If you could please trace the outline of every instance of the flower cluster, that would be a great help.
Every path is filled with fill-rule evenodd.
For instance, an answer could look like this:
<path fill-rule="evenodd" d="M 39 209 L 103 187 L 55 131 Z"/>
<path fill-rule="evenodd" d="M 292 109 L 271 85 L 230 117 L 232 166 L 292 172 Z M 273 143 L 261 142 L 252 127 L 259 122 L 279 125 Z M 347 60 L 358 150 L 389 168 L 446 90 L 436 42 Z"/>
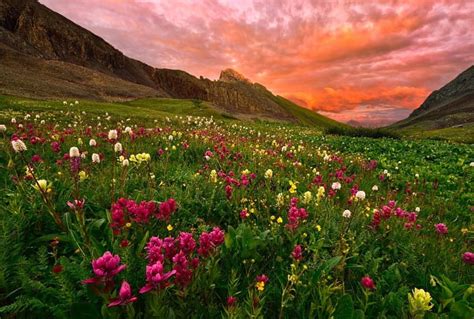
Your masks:
<path fill-rule="evenodd" d="M 286 225 L 285 225 L 288 229 L 293 231 L 297 229 L 301 221 L 307 219 L 309 215 L 305 208 L 300 208 L 297 206 L 298 202 L 298 198 L 293 197 L 290 202 L 290 206 L 288 212 L 288 221 Z"/>
<path fill-rule="evenodd" d="M 421 228 L 421 225 L 417 224 L 417 218 L 418 216 L 416 212 L 409 212 L 399 207 L 396 207 L 396 202 L 392 200 L 385 205 L 380 209 L 375 210 L 372 218 L 371 225 L 374 229 L 378 228 L 383 219 L 388 219 L 394 216 L 404 220 L 405 221 L 404 226 L 407 229 L 411 229 L 416 225 L 417 229 Z"/>
<path fill-rule="evenodd" d="M 176 211 L 177 207 L 175 200 L 171 198 L 157 205 L 154 201 L 143 201 L 139 203 L 133 200 L 124 198 L 121 198 L 111 206 L 111 217 L 112 221 L 111 226 L 114 230 L 115 235 L 120 233 L 120 229 L 130 222 L 134 222 L 140 224 L 147 224 L 152 216 L 160 220 L 169 220 L 172 214 Z"/>
<path fill-rule="evenodd" d="M 255 286 L 258 291 L 264 291 L 265 287 L 265 286 L 269 280 L 269 278 L 264 274 L 260 275 L 259 274 L 256 278 L 256 282 Z"/>
<path fill-rule="evenodd" d="M 198 247 L 191 233 L 185 232 L 181 232 L 176 238 L 168 237 L 162 239 L 158 237 L 152 237 L 149 241 L 146 246 L 148 265 L 146 269 L 146 284 L 139 292 L 144 293 L 165 287 L 170 284 L 169 279 L 174 276 L 174 283 L 181 287 L 186 287 L 191 283 L 194 270 L 199 266 L 200 262 L 199 258 L 205 258 L 210 256 L 215 250 L 220 245 L 224 242 L 224 232 L 216 226 L 210 233 L 204 232 L 200 235 Z M 165 272 L 165 268 L 170 269 Z"/>
<path fill-rule="evenodd" d="M 107 251 L 100 257 L 92 261 L 92 266 L 95 277 L 90 278 L 83 281 L 84 284 L 102 284 L 106 286 L 113 285 L 113 281 L 115 276 L 124 270 L 126 266 L 120 264 L 121 260 L 120 256 L 111 254 L 111 252 Z"/>

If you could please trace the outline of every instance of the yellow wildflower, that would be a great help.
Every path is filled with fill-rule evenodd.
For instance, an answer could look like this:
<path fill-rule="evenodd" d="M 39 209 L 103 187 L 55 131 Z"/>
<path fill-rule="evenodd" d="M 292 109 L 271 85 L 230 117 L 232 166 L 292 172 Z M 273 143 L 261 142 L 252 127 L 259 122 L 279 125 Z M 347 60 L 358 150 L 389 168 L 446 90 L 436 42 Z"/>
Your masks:
<path fill-rule="evenodd" d="M 289 181 L 290 188 L 289 191 L 291 194 L 296 193 L 297 189 L 297 186 L 295 182 L 291 181 Z"/>
<path fill-rule="evenodd" d="M 265 288 L 265 282 L 263 281 L 258 281 L 255 286 L 256 286 L 257 290 L 259 291 L 263 291 Z"/>
<path fill-rule="evenodd" d="M 270 169 L 269 169 L 265 172 L 264 177 L 266 179 L 271 179 L 273 176 L 273 171 Z"/>
<path fill-rule="evenodd" d="M 306 191 L 303 195 L 303 201 L 301 201 L 305 204 L 309 204 L 311 202 L 312 198 L 312 193 L 310 191 Z"/>
<path fill-rule="evenodd" d="M 35 182 L 32 187 L 38 191 L 49 193 L 52 191 L 52 185 L 47 180 L 41 179 L 42 180 L 38 180 L 36 184 Z"/>
<path fill-rule="evenodd" d="M 79 180 L 82 181 L 83 181 L 88 178 L 88 176 L 86 172 L 85 171 L 81 171 L 77 174 L 79 175 Z"/>
<path fill-rule="evenodd" d="M 218 179 L 217 178 L 218 176 L 216 170 L 212 170 L 210 173 L 210 176 L 209 177 L 211 182 L 213 183 L 217 183 Z"/>
<path fill-rule="evenodd" d="M 282 207 L 284 204 L 284 197 L 282 193 L 279 193 L 277 196 L 277 205 L 278 207 Z"/>
<path fill-rule="evenodd" d="M 325 195 L 325 188 L 322 186 L 321 185 L 318 189 L 317 196 L 317 200 L 320 201 L 320 199 L 324 197 Z"/>
<path fill-rule="evenodd" d="M 415 318 L 423 318 L 425 312 L 430 310 L 434 306 L 431 303 L 432 298 L 429 292 L 426 292 L 422 289 L 415 288 L 410 295 L 409 293 L 408 296 L 410 314 Z"/>

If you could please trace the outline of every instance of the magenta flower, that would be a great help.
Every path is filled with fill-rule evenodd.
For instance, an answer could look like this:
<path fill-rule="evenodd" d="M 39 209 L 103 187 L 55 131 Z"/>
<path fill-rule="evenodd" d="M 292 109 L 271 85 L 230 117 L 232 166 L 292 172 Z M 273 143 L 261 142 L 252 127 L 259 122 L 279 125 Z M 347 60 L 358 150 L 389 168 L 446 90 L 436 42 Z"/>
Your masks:
<path fill-rule="evenodd" d="M 67 204 L 69 207 L 70 208 L 74 210 L 78 209 L 82 209 L 83 208 L 85 203 L 85 199 L 79 200 L 76 199 L 71 202 L 72 201 L 68 201 Z"/>
<path fill-rule="evenodd" d="M 256 282 L 260 282 L 267 283 L 269 280 L 269 278 L 264 274 L 260 275 L 259 274 L 256 278 Z"/>
<path fill-rule="evenodd" d="M 108 250 L 102 256 L 97 259 L 92 261 L 92 266 L 95 277 L 84 280 L 83 283 L 84 284 L 109 283 L 115 276 L 126 268 L 126 265 L 120 265 L 121 258 L 117 255 L 113 255 Z"/>
<path fill-rule="evenodd" d="M 293 250 L 291 254 L 292 257 L 297 261 L 301 260 L 303 258 L 302 253 L 302 249 L 301 245 L 296 245 Z"/>
<path fill-rule="evenodd" d="M 144 224 L 148 223 L 149 219 L 149 217 L 153 214 L 156 209 L 156 205 L 154 202 L 148 201 L 143 201 L 139 203 L 136 203 L 136 202 L 132 200 L 128 200 L 126 207 L 129 214 L 133 221 L 137 223 Z"/>
<path fill-rule="evenodd" d="M 146 266 L 146 285 L 140 289 L 139 293 L 143 294 L 159 288 L 164 285 L 165 285 L 167 280 L 177 272 L 175 270 L 165 273 L 163 265 L 161 262 L 157 261 L 155 264 Z"/>
<path fill-rule="evenodd" d="M 224 232 L 218 227 L 214 227 L 210 234 L 209 233 L 211 240 L 214 247 L 221 245 L 224 241 Z"/>
<path fill-rule="evenodd" d="M 40 155 L 36 154 L 34 155 L 33 155 L 31 159 L 32 163 L 38 163 L 43 162 L 43 161 Z"/>
<path fill-rule="evenodd" d="M 53 151 L 53 152 L 57 153 L 60 152 L 61 148 L 61 144 L 59 142 L 55 141 L 51 143 L 51 147 Z"/>
<path fill-rule="evenodd" d="M 155 237 L 151 237 L 145 248 L 147 252 L 147 255 L 148 263 L 153 264 L 159 261 L 162 263 L 164 262 L 164 255 L 162 251 L 163 245 L 163 240 L 158 237 L 153 236 Z"/>
<path fill-rule="evenodd" d="M 163 247 L 165 255 L 165 256 L 167 259 L 171 259 L 177 252 L 177 247 L 175 241 L 176 240 L 172 237 L 166 237 L 163 241 Z"/>
<path fill-rule="evenodd" d="M 240 218 L 244 220 L 248 218 L 248 211 L 245 209 L 244 209 L 240 212 L 239 216 L 240 214 Z"/>
<path fill-rule="evenodd" d="M 199 239 L 200 246 L 198 249 L 198 253 L 202 256 L 206 257 L 212 253 L 217 246 L 221 245 L 224 241 L 224 232 L 218 227 L 214 227 L 212 231 L 210 233 L 204 232 L 201 235 Z"/>
<path fill-rule="evenodd" d="M 233 190 L 232 186 L 228 185 L 226 185 L 225 188 L 226 196 L 229 201 L 232 197 Z"/>
<path fill-rule="evenodd" d="M 474 253 L 470 252 L 465 252 L 462 257 L 463 261 L 467 264 L 474 265 Z"/>
<path fill-rule="evenodd" d="M 108 305 L 108 307 L 120 306 L 127 305 L 127 304 L 135 302 L 138 298 L 134 296 L 133 297 L 131 288 L 128 282 L 127 281 L 123 281 L 119 292 L 119 296 L 116 298 L 111 300 L 111 301 Z"/>
<path fill-rule="evenodd" d="M 437 233 L 442 234 L 443 234 L 443 235 L 448 233 L 448 229 L 446 225 L 442 223 L 439 223 L 435 225 L 436 231 Z"/>
<path fill-rule="evenodd" d="M 189 269 L 189 262 L 186 256 L 183 251 L 181 251 L 173 257 L 172 260 L 174 264 L 173 270 L 176 271 L 175 276 L 175 282 L 181 286 L 186 286 L 191 282 L 192 278 L 192 270 Z"/>
<path fill-rule="evenodd" d="M 178 239 L 179 243 L 179 247 L 183 252 L 187 254 L 191 253 L 195 249 L 196 245 L 196 243 L 191 233 L 183 232 L 182 231 L 179 235 Z"/>
<path fill-rule="evenodd" d="M 374 283 L 373 279 L 372 279 L 368 276 L 364 276 L 360 281 L 363 287 L 367 289 L 372 290 L 376 288 Z"/>
<path fill-rule="evenodd" d="M 230 308 L 235 306 L 237 302 L 238 299 L 234 296 L 228 296 L 227 299 L 227 306 Z"/>
<path fill-rule="evenodd" d="M 293 231 L 297 229 L 301 221 L 307 219 L 309 215 L 308 214 L 307 210 L 304 208 L 298 208 L 297 203 L 298 205 L 298 199 L 293 197 L 290 201 L 290 207 L 288 211 L 288 223 L 284 226 L 286 227 L 290 230 Z"/>
<path fill-rule="evenodd" d="M 160 203 L 158 213 L 156 216 L 157 219 L 162 220 L 169 220 L 172 214 L 176 211 L 177 207 L 176 202 L 173 198 L 171 198 L 166 201 Z"/>

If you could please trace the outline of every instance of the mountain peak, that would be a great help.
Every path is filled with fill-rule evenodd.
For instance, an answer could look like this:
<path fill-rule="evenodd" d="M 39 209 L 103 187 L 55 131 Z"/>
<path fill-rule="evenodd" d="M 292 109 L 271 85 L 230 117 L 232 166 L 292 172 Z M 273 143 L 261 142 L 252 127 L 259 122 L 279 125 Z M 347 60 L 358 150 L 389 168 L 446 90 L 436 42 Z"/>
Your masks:
<path fill-rule="evenodd" d="M 219 79 L 219 81 L 231 83 L 239 82 L 250 83 L 248 79 L 238 72 L 230 68 L 221 71 Z"/>

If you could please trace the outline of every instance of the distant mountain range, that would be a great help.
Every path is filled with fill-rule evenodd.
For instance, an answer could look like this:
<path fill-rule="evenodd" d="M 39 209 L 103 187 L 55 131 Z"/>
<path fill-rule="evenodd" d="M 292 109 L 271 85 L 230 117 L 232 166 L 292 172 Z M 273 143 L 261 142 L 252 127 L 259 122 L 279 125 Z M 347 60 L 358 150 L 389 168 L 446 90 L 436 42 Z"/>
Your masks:
<path fill-rule="evenodd" d="M 113 101 L 147 97 L 167 97 L 181 99 L 194 99 L 210 102 L 215 108 L 238 118 L 276 120 L 327 127 L 344 125 L 314 112 L 301 107 L 282 97 L 274 95 L 262 85 L 250 81 L 232 69 L 223 70 L 218 81 L 197 77 L 180 70 L 155 68 L 126 56 L 101 38 L 46 7 L 35 0 L 0 0 L 0 94 L 4 94 L 37 98 L 78 98 Z"/>
<path fill-rule="evenodd" d="M 438 90 L 433 91 L 422 104 L 422 105 L 411 113 L 408 118 L 393 124 L 389 127 L 396 128 L 409 128 L 438 129 L 452 127 L 457 127 L 474 124 L 474 65 L 461 73 L 454 79 Z"/>

